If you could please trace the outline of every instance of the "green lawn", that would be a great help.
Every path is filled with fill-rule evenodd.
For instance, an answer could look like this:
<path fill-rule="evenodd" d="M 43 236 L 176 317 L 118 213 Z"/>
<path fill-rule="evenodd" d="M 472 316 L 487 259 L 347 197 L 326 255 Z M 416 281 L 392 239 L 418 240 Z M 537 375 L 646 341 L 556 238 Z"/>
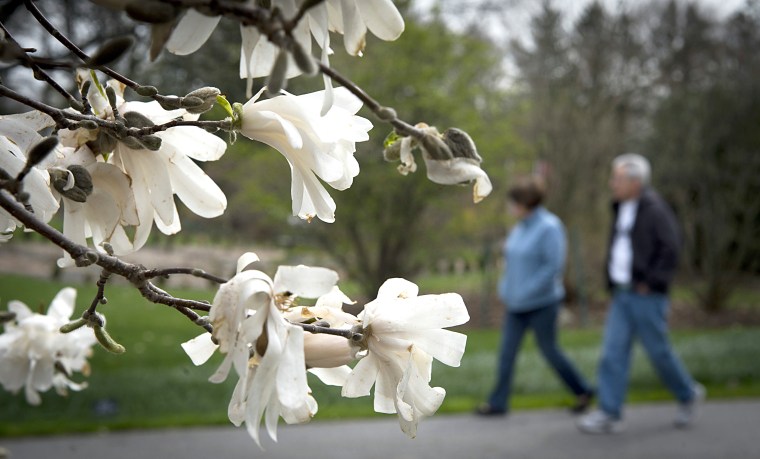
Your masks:
<path fill-rule="evenodd" d="M 227 423 L 226 408 L 234 383 L 232 379 L 218 386 L 207 382 L 219 359 L 198 368 L 194 367 L 178 344 L 198 334 L 200 330 L 183 316 L 167 307 L 149 304 L 131 289 L 115 285 L 107 289 L 108 303 L 100 308 L 108 317 L 109 330 L 115 339 L 126 346 L 127 352 L 117 357 L 97 347 L 91 360 L 92 370 L 87 390 L 63 398 L 52 392 L 43 395 L 43 403 L 39 408 L 27 405 L 22 394 L 13 395 L 0 391 L 0 436 L 125 428 Z M 707 385 L 710 397 L 760 396 L 760 364 L 756 358 L 760 349 L 760 328 L 735 328 L 722 330 L 678 331 L 674 333 L 675 346 L 696 378 Z M 469 411 L 486 395 L 492 382 L 498 337 L 497 330 L 465 330 L 469 337 L 468 348 L 461 367 L 456 369 L 437 364 L 433 371 L 433 384 L 444 387 L 448 394 L 441 412 Z M 532 340 L 527 340 L 519 359 L 513 402 L 514 409 L 563 406 L 571 401 L 537 352 Z M 62 285 L 58 283 L 14 276 L 1 276 L 0 281 L 0 309 L 5 309 L 8 299 L 19 299 L 34 307 L 45 307 Z M 352 400 L 342 399 L 337 388 L 325 387 L 313 380 L 312 387 L 320 407 L 316 419 L 372 415 L 372 402 L 368 398 Z M 562 341 L 568 353 L 586 375 L 592 376 L 598 356 L 600 330 L 563 330 Z M 632 372 L 630 399 L 634 401 L 670 399 L 638 348 Z M 95 291 L 94 285 L 80 288 L 76 315 L 87 306 Z M 175 293 L 198 299 L 211 299 L 212 291 L 185 291 Z"/>

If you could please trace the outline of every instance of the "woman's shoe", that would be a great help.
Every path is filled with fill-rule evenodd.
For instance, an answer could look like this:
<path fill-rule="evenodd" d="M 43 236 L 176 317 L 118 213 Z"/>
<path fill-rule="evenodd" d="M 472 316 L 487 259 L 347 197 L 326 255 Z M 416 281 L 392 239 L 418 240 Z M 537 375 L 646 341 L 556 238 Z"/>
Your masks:
<path fill-rule="evenodd" d="M 475 414 L 481 416 L 503 416 L 507 413 L 505 409 L 498 409 L 493 407 L 487 403 L 483 403 L 475 409 Z"/>
<path fill-rule="evenodd" d="M 593 391 L 588 393 L 584 394 L 577 397 L 576 402 L 570 409 L 571 413 L 576 414 L 582 414 L 586 412 L 592 404 L 594 397 Z"/>

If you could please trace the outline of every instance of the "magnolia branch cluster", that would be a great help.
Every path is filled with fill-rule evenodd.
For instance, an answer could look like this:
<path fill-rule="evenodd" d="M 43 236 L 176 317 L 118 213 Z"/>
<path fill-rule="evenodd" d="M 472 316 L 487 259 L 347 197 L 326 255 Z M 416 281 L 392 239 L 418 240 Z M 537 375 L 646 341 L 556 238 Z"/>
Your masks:
<path fill-rule="evenodd" d="M 70 380 L 73 371 L 85 372 L 89 347 L 96 341 L 113 354 L 126 351 L 106 330 L 106 318 L 97 308 L 107 302 L 106 288 L 113 275 L 126 279 L 148 301 L 173 308 L 204 329 L 204 334 L 181 345 L 196 365 L 203 363 L 217 350 L 226 358 L 210 381 L 222 382 L 233 369 L 239 380 L 229 406 L 230 420 L 237 425 L 245 423 L 257 443 L 262 416 L 273 439 L 279 416 L 289 423 L 309 421 L 317 406 L 306 381 L 306 368 L 327 384 L 340 385 L 345 397 L 366 396 L 375 384 L 375 409 L 398 414 L 402 431 L 414 437 L 419 420 L 436 412 L 446 391 L 429 385 L 433 359 L 458 367 L 467 337 L 444 329 L 470 319 L 459 294 L 419 295 L 417 286 L 403 279 L 389 279 L 358 317 L 341 310 L 352 301 L 337 288 L 338 274 L 324 268 L 282 266 L 273 277 L 247 267 L 259 259 L 251 252 L 239 257 L 236 275 L 228 280 L 194 268 L 148 268 L 119 258 L 144 246 L 154 226 L 167 236 L 181 231 L 175 196 L 193 213 L 209 219 L 226 211 L 227 197 L 194 161 L 216 161 L 223 156 L 228 145 L 213 133 L 226 130 L 233 142 L 238 134 L 278 150 L 291 165 L 293 215 L 334 222 L 336 205 L 325 187 L 346 190 L 361 170 L 354 156 L 357 143 L 368 140 L 372 122 L 356 114 L 363 105 L 395 129 L 386 139 L 383 154 L 404 175 L 417 171 L 413 151 L 420 151 L 430 180 L 444 185 L 472 184 L 475 203 L 489 194 L 492 187 L 472 138 L 460 129 L 448 128 L 443 133 L 425 123 L 409 124 L 329 65 L 330 33 L 343 34 L 347 53 L 361 55 L 368 30 L 385 41 L 395 40 L 404 30 L 403 18 L 390 0 L 368 4 L 359 0 L 272 0 L 270 9 L 251 2 L 216 0 L 109 0 L 105 3 L 152 27 L 151 59 L 164 49 L 180 55 L 197 51 L 223 16 L 239 22 L 241 29 L 241 75 L 251 93 L 253 78 L 266 77 L 265 87 L 245 103 L 231 103 L 214 87 L 202 87 L 181 97 L 162 94 L 153 86 L 141 84 L 108 67 L 131 49 L 132 38 L 115 38 L 89 55 L 58 30 L 32 0 L 23 0 L 26 9 L 47 33 L 70 51 L 71 59 L 47 60 L 14 38 L 6 24 L 0 24 L 2 58 L 30 71 L 34 78 L 50 86 L 68 102 L 68 109 L 55 108 L 0 83 L 0 95 L 32 108 L 28 113 L 0 116 L 0 244 L 10 240 L 18 226 L 37 233 L 64 250 L 58 266 L 101 267 L 95 296 L 81 317 L 71 320 L 77 292 L 65 288 L 55 297 L 46 315 L 36 314 L 20 302 L 9 302 L 9 312 L 0 315 L 6 331 L 0 334 L 0 362 L 23 362 L 26 367 L 0 372 L 0 385 L 13 392 L 24 388 L 29 403 L 40 403 L 39 393 L 53 387 L 60 393 L 86 387 Z M 192 275 L 220 284 L 213 303 L 176 297 L 156 286 L 155 279 L 173 275 Z M 297 96 L 283 91 L 290 77 L 322 74 L 326 90 Z M 46 357 L 28 353 L 27 333 L 54 333 L 56 346 Z M 48 73 L 50 68 L 72 70 L 77 94 L 72 94 Z M 228 115 L 223 121 L 197 119 L 217 103 Z M 63 208 L 62 232 L 47 223 Z M 319 61 L 311 55 L 313 40 L 323 50 Z M 144 100 L 127 100 L 126 89 Z M 312 305 L 298 304 L 304 299 L 316 301 Z M 50 371 L 31 371 L 37 365 Z"/>

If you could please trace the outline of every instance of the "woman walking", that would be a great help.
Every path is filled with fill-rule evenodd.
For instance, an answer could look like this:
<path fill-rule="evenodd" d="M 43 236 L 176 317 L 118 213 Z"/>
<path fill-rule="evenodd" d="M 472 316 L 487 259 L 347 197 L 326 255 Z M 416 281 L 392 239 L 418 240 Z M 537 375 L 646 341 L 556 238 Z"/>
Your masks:
<path fill-rule="evenodd" d="M 545 193 L 543 182 L 537 176 L 518 180 L 508 193 L 510 213 L 519 220 L 507 239 L 504 249 L 506 266 L 498 287 L 499 298 L 508 308 L 504 321 L 498 369 L 497 382 L 487 402 L 481 405 L 476 411 L 479 415 L 505 415 L 509 410 L 509 401 L 516 357 L 526 330 L 532 329 L 541 353 L 564 383 L 576 397 L 576 402 L 571 411 L 578 413 L 583 412 L 590 404 L 593 394 L 593 390 L 558 347 L 556 331 L 558 313 L 565 294 L 562 280 L 566 253 L 565 229 L 559 218 L 541 206 Z"/>

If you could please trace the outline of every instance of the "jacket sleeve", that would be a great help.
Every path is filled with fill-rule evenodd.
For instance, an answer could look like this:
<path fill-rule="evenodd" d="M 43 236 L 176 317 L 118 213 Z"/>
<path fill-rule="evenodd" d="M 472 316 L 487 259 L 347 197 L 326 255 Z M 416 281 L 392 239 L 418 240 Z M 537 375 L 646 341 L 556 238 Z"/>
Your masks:
<path fill-rule="evenodd" d="M 656 207 L 652 217 L 653 227 L 654 250 L 649 268 L 645 275 L 646 283 L 653 291 L 666 291 L 674 275 L 677 266 L 680 247 L 680 241 L 677 224 L 674 215 L 664 204 Z"/>
<path fill-rule="evenodd" d="M 566 255 L 566 242 L 565 231 L 561 225 L 547 227 L 544 237 L 540 239 L 541 243 L 540 247 L 542 263 L 536 271 L 520 289 L 520 295 L 522 300 L 543 295 L 547 291 L 552 291 L 554 288 L 554 284 L 556 277 L 561 275 L 564 267 Z"/>

